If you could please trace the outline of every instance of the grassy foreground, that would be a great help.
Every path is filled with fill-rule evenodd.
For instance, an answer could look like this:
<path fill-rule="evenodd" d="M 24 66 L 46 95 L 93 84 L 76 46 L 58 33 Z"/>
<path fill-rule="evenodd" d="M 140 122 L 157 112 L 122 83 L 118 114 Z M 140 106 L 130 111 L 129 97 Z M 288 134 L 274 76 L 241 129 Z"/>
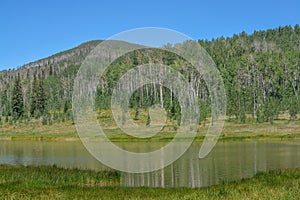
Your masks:
<path fill-rule="evenodd" d="M 70 170 L 53 167 L 16 166 L 0 165 L 0 199 L 300 199 L 300 169 L 277 170 L 266 173 L 261 173 L 250 179 L 245 179 L 238 181 L 205 188 L 194 189 L 186 188 L 128 188 L 119 186 L 120 178 L 120 174 L 116 172 L 96 172 L 76 169 Z"/>

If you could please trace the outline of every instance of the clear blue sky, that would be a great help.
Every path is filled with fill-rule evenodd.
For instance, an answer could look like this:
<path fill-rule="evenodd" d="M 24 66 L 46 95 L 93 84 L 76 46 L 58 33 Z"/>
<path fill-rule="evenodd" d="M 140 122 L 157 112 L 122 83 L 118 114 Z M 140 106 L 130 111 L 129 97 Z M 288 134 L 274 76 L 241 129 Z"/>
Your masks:
<path fill-rule="evenodd" d="M 121 1 L 108 0 L 104 1 L 96 0 L 92 1 L 62 0 L 28 0 L 24 1 L 8 0 L 1 0 L 0 5 L 0 69 L 14 68 L 30 62 L 76 46 L 83 42 L 95 39 L 105 39 L 114 34 L 130 29 L 142 27 L 161 27 L 173 29 L 181 32 L 196 40 L 199 39 L 209 39 L 224 36 L 228 36 L 245 31 L 250 34 L 255 30 L 259 30 L 278 27 L 279 26 L 300 24 L 300 0 L 274 0 L 222 1 L 208 0 L 204 1 L 198 0 L 171 1 L 157 0 L 145 1 L 141 0 L 135 1 L 131 0 Z"/>

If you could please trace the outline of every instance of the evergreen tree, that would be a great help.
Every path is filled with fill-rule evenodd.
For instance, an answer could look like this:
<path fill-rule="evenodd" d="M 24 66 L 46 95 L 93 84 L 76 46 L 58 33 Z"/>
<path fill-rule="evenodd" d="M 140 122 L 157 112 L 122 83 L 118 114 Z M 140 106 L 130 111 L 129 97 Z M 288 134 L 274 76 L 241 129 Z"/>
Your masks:
<path fill-rule="evenodd" d="M 46 94 L 45 94 L 43 78 L 40 78 L 38 82 L 37 100 L 37 109 L 40 115 L 42 115 L 46 113 L 46 109 L 45 111 L 46 105 Z"/>
<path fill-rule="evenodd" d="M 30 112 L 31 116 L 35 116 L 36 115 L 37 107 L 37 103 L 38 99 L 37 101 L 38 87 L 38 83 L 36 75 L 36 73 L 34 73 L 34 75 L 32 83 L 31 98 L 30 108 Z"/>
<path fill-rule="evenodd" d="M 69 109 L 69 104 L 68 106 L 69 102 L 67 101 L 65 101 L 64 108 L 64 113 L 68 113 L 67 112 Z"/>
<path fill-rule="evenodd" d="M 1 103 L 0 101 L 2 109 L 1 111 L 2 116 L 9 116 L 11 113 L 11 108 L 10 101 L 8 95 L 8 91 L 5 89 L 2 94 L 1 97 Z"/>
<path fill-rule="evenodd" d="M 24 111 L 24 106 L 23 99 L 22 88 L 21 81 L 19 73 L 15 80 L 13 89 L 12 98 L 12 105 L 13 115 L 15 119 L 18 119 L 23 115 Z"/>
<path fill-rule="evenodd" d="M 39 117 L 45 114 L 46 102 L 46 94 L 45 94 L 43 78 L 41 78 L 37 79 L 36 74 L 35 72 L 32 84 L 31 98 L 30 111 L 31 116 Z"/>

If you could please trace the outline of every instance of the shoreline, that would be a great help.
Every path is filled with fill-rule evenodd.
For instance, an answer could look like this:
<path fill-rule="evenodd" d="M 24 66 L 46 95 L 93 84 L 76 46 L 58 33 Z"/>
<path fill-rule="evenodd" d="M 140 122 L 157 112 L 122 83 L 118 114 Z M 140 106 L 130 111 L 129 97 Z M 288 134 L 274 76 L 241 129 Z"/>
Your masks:
<path fill-rule="evenodd" d="M 242 136 L 239 135 L 235 136 L 234 135 L 228 136 L 220 136 L 218 140 L 219 141 L 275 141 L 279 141 L 300 140 L 300 133 L 289 133 L 285 134 L 277 133 L 279 134 L 256 134 L 250 135 L 250 134 Z M 81 141 L 79 136 L 69 136 L 53 134 L 54 135 L 49 135 L 45 136 L 41 135 L 20 135 L 16 136 L 16 135 L 12 136 L 4 135 L 0 136 L 0 141 L 47 141 L 68 142 L 72 142 Z M 171 142 L 175 133 L 160 133 L 157 137 L 140 139 L 138 138 L 126 137 L 126 135 L 120 134 L 111 134 L 107 137 L 113 142 Z M 192 140 L 195 142 L 200 142 L 204 141 L 205 136 L 199 135 L 201 136 L 197 136 Z M 182 141 L 186 141 L 183 138 Z"/>
<path fill-rule="evenodd" d="M 247 123 L 243 124 L 234 122 L 225 121 L 224 126 L 219 138 L 220 141 L 227 141 L 266 140 L 281 140 L 300 139 L 300 120 L 291 121 L 285 120 L 276 120 L 273 124 L 267 123 Z M 75 125 L 70 120 L 63 123 L 58 123 L 51 125 L 40 125 L 41 121 L 36 121 L 26 125 L 26 124 L 11 125 L 5 124 L 0 125 L 0 141 L 11 140 L 11 141 L 20 140 L 53 141 L 80 141 L 79 135 L 77 133 Z M 158 133 L 152 137 L 143 139 L 130 136 L 125 134 L 118 128 L 112 124 L 109 126 L 102 126 L 104 132 L 109 139 L 114 142 L 137 142 L 141 141 L 146 142 L 167 142 L 171 141 L 176 134 L 176 126 L 166 126 Z M 203 141 L 205 137 L 208 128 L 207 123 L 198 127 L 198 132 L 193 141 Z"/>

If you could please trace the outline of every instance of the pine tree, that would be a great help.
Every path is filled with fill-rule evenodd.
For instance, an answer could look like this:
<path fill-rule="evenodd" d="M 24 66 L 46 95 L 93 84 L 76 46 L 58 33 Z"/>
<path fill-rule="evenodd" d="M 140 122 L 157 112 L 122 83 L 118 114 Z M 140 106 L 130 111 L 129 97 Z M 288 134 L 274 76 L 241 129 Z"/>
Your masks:
<path fill-rule="evenodd" d="M 69 104 L 68 106 L 69 102 L 67 101 L 65 101 L 64 108 L 64 113 L 68 113 L 67 112 L 69 109 Z"/>
<path fill-rule="evenodd" d="M 19 119 L 23 114 L 24 110 L 23 96 L 22 92 L 22 88 L 21 81 L 19 73 L 16 79 L 15 79 L 13 91 L 12 98 L 12 105 L 13 115 L 15 119 Z"/>
<path fill-rule="evenodd" d="M 36 73 L 34 73 L 34 76 L 32 84 L 31 98 L 30 111 L 31 116 L 35 116 L 36 115 L 37 105 L 37 100 L 38 86 L 38 82 L 36 77 Z"/>
<path fill-rule="evenodd" d="M 46 96 L 44 88 L 43 78 L 41 78 L 37 79 L 36 74 L 35 72 L 32 84 L 31 99 L 30 113 L 32 117 L 33 116 L 38 117 L 44 114 L 45 114 L 46 102 Z"/>
<path fill-rule="evenodd" d="M 45 94 L 43 78 L 40 78 L 38 82 L 37 99 L 37 109 L 40 115 L 41 115 L 45 114 L 46 110 L 45 112 L 46 106 L 46 94 Z"/>
<path fill-rule="evenodd" d="M 2 94 L 1 97 L 1 111 L 2 116 L 9 116 L 11 114 L 11 110 L 10 101 L 8 95 L 8 91 L 5 89 Z"/>

